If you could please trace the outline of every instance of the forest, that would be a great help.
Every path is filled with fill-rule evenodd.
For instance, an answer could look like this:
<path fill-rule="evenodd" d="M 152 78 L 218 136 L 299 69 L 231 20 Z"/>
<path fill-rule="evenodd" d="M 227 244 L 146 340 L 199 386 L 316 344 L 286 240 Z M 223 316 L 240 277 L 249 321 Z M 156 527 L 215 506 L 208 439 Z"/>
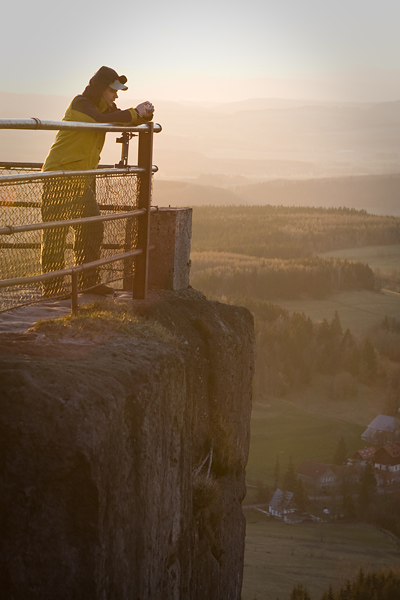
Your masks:
<path fill-rule="evenodd" d="M 229 296 L 235 295 L 239 289 L 243 296 L 268 300 L 308 296 L 314 298 L 320 298 L 338 291 L 364 289 L 374 290 L 375 284 L 374 274 L 368 265 L 344 260 L 314 257 L 294 259 L 263 259 L 230 253 L 192 252 L 192 278 L 193 284 L 207 294 L 216 295 L 225 294 Z"/>
<path fill-rule="evenodd" d="M 400 218 L 377 216 L 347 208 L 331 209 L 300 207 L 264 206 L 260 207 L 207 207 L 194 208 L 192 251 L 192 284 L 208 294 L 219 296 L 223 294 L 230 296 L 240 290 L 244 296 L 266 300 L 306 296 L 320 298 L 338 291 L 356 289 L 377 289 L 386 279 L 376 278 L 368 265 L 357 262 L 328 258 L 320 258 L 315 254 L 343 248 L 395 244 L 400 243 Z"/>
<path fill-rule="evenodd" d="M 245 304 L 255 315 L 257 353 L 256 359 L 255 393 L 262 396 L 266 389 L 272 396 L 283 397 L 292 390 L 298 390 L 310 384 L 316 376 L 322 374 L 332 378 L 329 401 L 347 402 L 358 395 L 360 385 L 377 385 L 383 393 L 385 400 L 385 414 L 395 414 L 400 406 L 400 332 L 392 329 L 388 338 L 388 324 L 386 319 L 375 328 L 371 336 L 361 338 L 352 334 L 349 329 L 343 330 L 337 311 L 330 322 L 325 319 L 315 324 L 303 313 L 292 313 L 275 304 L 244 300 L 241 304 Z"/>
<path fill-rule="evenodd" d="M 357 394 L 357 382 L 371 383 L 384 374 L 375 348 L 369 339 L 360 340 L 355 338 L 348 329 L 344 333 L 337 312 L 330 323 L 325 319 L 319 323 L 314 323 L 304 314 L 292 313 L 276 307 L 276 317 L 269 321 L 258 322 L 257 349 L 257 385 L 262 389 L 268 389 L 273 395 L 282 396 L 291 389 L 308 384 L 317 372 L 334 376 L 330 399 L 343 401 Z"/>
<path fill-rule="evenodd" d="M 227 252 L 257 257 L 286 259 L 312 256 L 317 253 L 338 249 L 375 245 L 400 244 L 400 218 L 396 217 L 370 215 L 364 210 L 337 208 L 288 207 L 264 205 L 265 206 L 229 206 L 217 207 L 213 206 L 195 207 L 193 211 L 193 227 L 192 250 L 196 252 Z"/>
<path fill-rule="evenodd" d="M 343 328 L 337 312 L 332 319 L 314 323 L 302 313 L 290 313 L 279 305 L 279 301 L 288 298 L 321 298 L 346 290 L 375 290 L 380 285 L 370 267 L 364 263 L 333 258 L 321 258 L 315 254 L 329 249 L 400 243 L 400 218 L 377 216 L 347 208 L 338 209 L 278 207 L 267 206 L 231 207 L 199 207 L 194 209 L 191 284 L 210 298 L 246 306 L 254 314 L 257 340 L 257 360 L 255 380 L 255 394 L 268 393 L 278 397 L 310 384 L 315 376 L 322 374 L 332 378 L 331 400 L 344 401 L 356 396 L 360 385 L 378 385 L 385 398 L 387 412 L 394 413 L 400 405 L 400 324 L 394 319 L 385 319 L 362 338 Z"/>

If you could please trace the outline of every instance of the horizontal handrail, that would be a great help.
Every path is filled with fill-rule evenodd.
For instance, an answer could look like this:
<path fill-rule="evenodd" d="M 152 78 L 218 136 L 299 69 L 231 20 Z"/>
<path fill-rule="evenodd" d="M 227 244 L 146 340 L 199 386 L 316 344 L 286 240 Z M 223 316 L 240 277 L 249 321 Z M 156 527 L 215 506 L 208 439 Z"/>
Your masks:
<path fill-rule="evenodd" d="M 42 167 L 43 163 L 24 162 L 6 161 L 1 161 L 0 164 L 0 168 L 13 169 L 13 168 L 24 169 L 36 169 L 40 171 Z"/>
<path fill-rule="evenodd" d="M 34 231 L 77 225 L 84 223 L 102 222 L 139 216 L 146 213 L 146 209 L 138 209 L 128 212 L 106 215 L 88 217 L 59 221 L 61 220 L 53 221 L 49 221 L 26 225 L 7 226 L 0 228 L 0 235 L 11 235 L 17 233 L 21 233 L 29 231 Z"/>
<path fill-rule="evenodd" d="M 94 175 L 99 176 L 125 174 L 138 173 L 138 174 L 146 172 L 146 169 L 142 167 L 132 166 L 127 167 L 105 168 L 90 170 L 56 171 L 37 172 L 31 173 L 12 175 L 0 175 L 0 184 L 7 183 L 35 180 L 43 180 L 56 177 L 73 177 Z M 153 165 L 151 170 L 153 174 L 158 171 L 158 166 Z"/>
<path fill-rule="evenodd" d="M 29 169 L 41 171 L 43 164 L 41 161 L 40 163 L 34 162 L 27 162 L 5 161 L 0 161 L 0 169 L 4 168 L 5 169 L 25 169 L 29 170 Z M 99 164 L 96 169 L 113 169 L 116 165 L 108 164 Z"/>
<path fill-rule="evenodd" d="M 38 282 L 42 282 L 55 277 L 59 277 L 71 275 L 72 281 L 71 310 L 72 314 L 76 314 L 78 307 L 78 285 L 77 276 L 84 271 L 132 257 L 139 256 L 145 252 L 141 249 L 136 249 L 111 257 L 105 258 L 75 266 L 70 268 L 41 274 L 40 275 L 16 278 L 5 280 L 0 280 L 0 288 L 17 285 L 22 285 L 26 283 Z M 150 246 L 150 250 L 154 249 L 154 246 Z"/>
<path fill-rule="evenodd" d="M 67 220 L 47 221 L 33 224 L 25 225 L 7 226 L 0 228 L 0 235 L 11 235 L 17 233 L 21 233 L 29 231 L 34 231 L 77 225 L 84 223 L 109 221 L 140 216 L 146 213 L 148 210 L 144 209 L 137 209 L 130 211 L 113 214 L 79 218 Z M 151 207 L 149 212 L 156 212 L 159 207 Z"/>
<path fill-rule="evenodd" d="M 27 119 L 0 119 L 0 129 L 14 129 L 37 130 L 97 130 L 108 132 L 136 132 L 138 133 L 147 131 L 149 128 L 149 124 L 144 124 L 133 126 L 108 123 L 93 123 L 69 121 L 59 121 L 41 120 L 34 117 Z M 162 128 L 160 124 L 154 122 L 154 127 L 153 131 L 157 133 L 161 132 Z"/>
<path fill-rule="evenodd" d="M 100 266 L 128 258 L 132 256 L 143 254 L 143 249 L 135 249 L 133 250 L 110 257 L 105 258 L 94 261 L 81 264 L 76 266 L 61 270 L 44 273 L 37 275 L 27 276 L 16 278 L 0 280 L 0 288 L 28 283 L 39 282 L 58 277 L 70 275 Z"/>

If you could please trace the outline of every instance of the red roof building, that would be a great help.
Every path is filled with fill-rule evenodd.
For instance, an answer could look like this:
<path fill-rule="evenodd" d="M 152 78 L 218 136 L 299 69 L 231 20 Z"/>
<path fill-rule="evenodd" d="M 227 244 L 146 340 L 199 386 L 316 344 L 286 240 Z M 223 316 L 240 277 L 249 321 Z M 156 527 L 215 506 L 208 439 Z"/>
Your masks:
<path fill-rule="evenodd" d="M 400 482 L 400 442 L 393 442 L 385 445 L 376 451 L 374 459 L 375 473 L 380 484 L 391 484 L 396 482 Z"/>
<path fill-rule="evenodd" d="M 312 487 L 315 492 L 324 492 L 330 489 L 337 484 L 338 480 L 332 468 L 328 465 L 309 460 L 304 460 L 301 464 L 297 471 L 297 474 L 304 483 Z"/>
<path fill-rule="evenodd" d="M 368 462 L 373 462 L 373 461 L 376 451 L 375 447 L 370 447 L 359 450 L 354 454 L 350 460 L 351 463 L 357 462 L 362 464 L 363 465 L 364 465 Z"/>

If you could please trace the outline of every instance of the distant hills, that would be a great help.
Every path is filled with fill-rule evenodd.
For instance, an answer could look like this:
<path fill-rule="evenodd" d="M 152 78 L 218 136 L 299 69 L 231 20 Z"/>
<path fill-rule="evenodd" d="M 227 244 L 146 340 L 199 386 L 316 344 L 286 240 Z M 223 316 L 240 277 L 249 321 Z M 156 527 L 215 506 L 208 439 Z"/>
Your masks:
<path fill-rule="evenodd" d="M 155 120 L 163 125 L 163 131 L 155 137 L 154 162 L 160 168 L 155 180 L 155 204 L 237 204 L 270 203 L 287 205 L 305 203 L 309 205 L 336 206 L 343 205 L 391 214 L 398 214 L 400 149 L 400 101 L 377 103 L 342 103 L 261 98 L 224 104 L 154 101 L 156 108 Z M 29 95 L 0 92 L 0 118 L 23 118 L 35 116 L 41 119 L 60 120 L 71 98 L 60 96 Z M 0 131 L 0 161 L 43 161 L 55 136 L 54 132 Z M 115 145 L 116 134 L 108 134 L 102 157 L 102 163 L 113 164 L 119 161 L 120 147 Z M 132 98 L 121 93 L 118 103 L 121 108 L 135 105 L 147 96 Z M 136 163 L 136 148 L 132 141 L 130 153 L 131 164 Z"/>
<path fill-rule="evenodd" d="M 358 209 L 364 209 L 368 212 L 377 214 L 400 215 L 400 174 L 392 174 L 390 175 L 375 175 L 299 180 L 280 180 L 236 187 L 236 193 L 248 203 L 281 205 L 286 206 L 304 206 L 345 207 Z"/>
<path fill-rule="evenodd" d="M 227 205 L 259 205 L 266 204 L 288 206 L 348 207 L 359 210 L 363 209 L 370 213 L 385 215 L 400 216 L 400 174 L 391 174 L 387 175 L 373 175 L 302 180 L 285 180 L 281 179 L 252 184 L 233 185 L 225 187 L 178 181 L 165 181 L 156 178 L 154 184 L 153 203 L 163 206 L 196 206 L 209 204 L 218 206 Z"/>

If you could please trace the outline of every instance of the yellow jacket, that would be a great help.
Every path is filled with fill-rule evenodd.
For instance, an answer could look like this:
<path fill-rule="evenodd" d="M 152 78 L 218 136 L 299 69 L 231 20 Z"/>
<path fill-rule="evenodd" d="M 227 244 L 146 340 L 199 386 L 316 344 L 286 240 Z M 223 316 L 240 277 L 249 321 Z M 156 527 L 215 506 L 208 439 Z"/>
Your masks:
<path fill-rule="evenodd" d="M 104 144 L 106 132 L 96 131 L 62 130 L 57 133 L 56 138 L 43 165 L 42 171 L 71 170 L 84 170 L 97 168 L 100 160 L 100 154 Z M 73 99 L 63 118 L 66 121 L 97 122 L 112 123 L 128 125 L 136 125 L 148 122 L 140 117 L 135 109 L 119 110 L 115 105 L 110 110 L 102 97 L 97 107 L 89 97 L 81 95 Z"/>

